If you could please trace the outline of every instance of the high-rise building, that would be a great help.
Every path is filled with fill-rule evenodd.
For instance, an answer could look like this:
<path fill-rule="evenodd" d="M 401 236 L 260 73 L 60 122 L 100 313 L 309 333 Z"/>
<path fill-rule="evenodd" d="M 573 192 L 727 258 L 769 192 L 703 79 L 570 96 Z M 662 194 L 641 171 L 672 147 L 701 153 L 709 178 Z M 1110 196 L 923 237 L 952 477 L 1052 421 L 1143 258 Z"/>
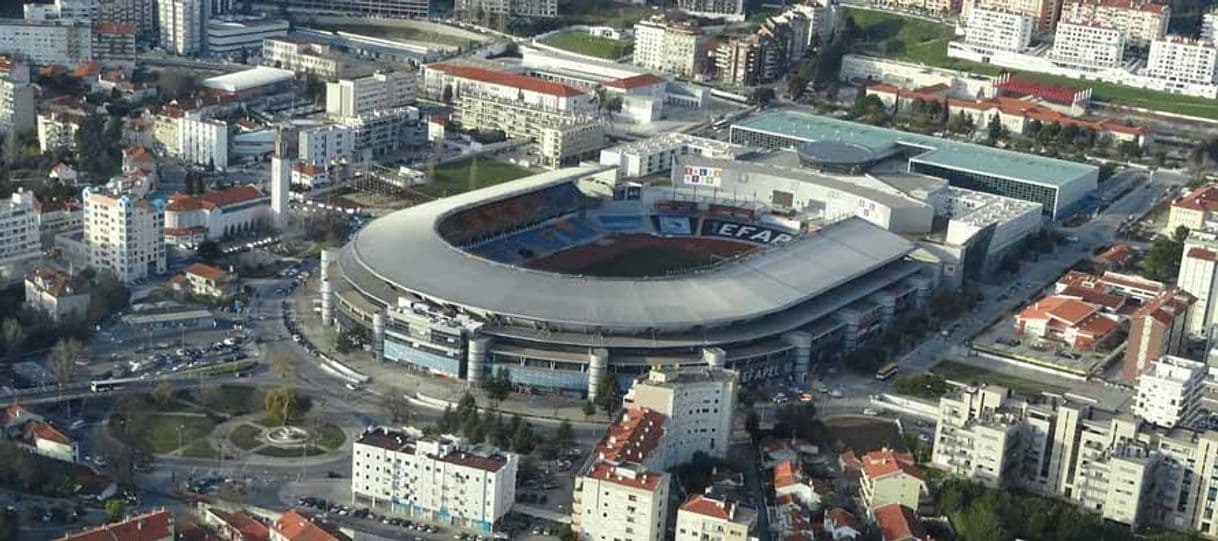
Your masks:
<path fill-rule="evenodd" d="M 1211 42 L 1187 39 L 1177 36 L 1168 36 L 1163 39 L 1152 41 L 1144 74 L 1151 77 L 1181 84 L 1194 84 L 1211 85 L 1218 82 L 1218 46 Z"/>
<path fill-rule="evenodd" d="M 1155 40 L 1163 38 L 1166 33 L 1171 15 L 1171 8 L 1167 4 L 1148 2 L 1141 0 L 1075 0 L 1066 2 L 1062 7 L 1061 21 L 1095 25 L 1120 29 L 1131 43 L 1145 45 Z"/>
<path fill-rule="evenodd" d="M 159 46 L 168 52 L 179 55 L 194 55 L 205 51 L 205 24 L 211 13 L 206 11 L 210 4 L 207 0 L 158 0 L 157 5 L 157 23 L 159 31 Z"/>
<path fill-rule="evenodd" d="M 1218 323 L 1218 234 L 1202 231 L 1193 231 L 1186 240 L 1176 285 L 1196 299 L 1187 317 L 1187 325 L 1190 336 L 1209 337 L 1211 327 Z"/>
<path fill-rule="evenodd" d="M 743 0 L 678 0 L 676 8 L 685 12 L 702 17 L 715 18 L 743 19 L 745 14 Z"/>
<path fill-rule="evenodd" d="M 35 129 L 36 113 L 34 103 L 34 90 L 30 83 L 29 69 L 27 64 L 10 58 L 0 57 L 0 134 L 4 133 L 11 129 L 21 132 Z"/>
<path fill-rule="evenodd" d="M 136 54 L 137 26 L 133 23 L 121 23 L 103 22 L 94 24 L 92 31 L 92 46 L 95 59 L 107 63 L 120 62 L 134 64 Z"/>
<path fill-rule="evenodd" d="M 56 20 L 78 22 L 89 24 L 100 20 L 100 4 L 95 0 L 56 0 L 51 4 L 33 3 L 23 4 L 23 17 L 28 20 L 49 21 Z"/>
<path fill-rule="evenodd" d="M 682 77 L 692 77 L 701 73 L 706 56 L 709 41 L 707 36 L 699 28 L 688 23 L 671 21 L 661 15 L 635 24 L 635 44 L 633 64 L 647 68 L 676 74 Z"/>
<path fill-rule="evenodd" d="M 1004 51 L 1018 52 L 1028 47 L 1031 41 L 1035 22 L 1033 18 L 1025 13 L 997 9 L 981 8 L 972 9 L 965 27 L 965 42 L 971 45 L 981 46 Z"/>
<path fill-rule="evenodd" d="M 381 427 L 365 431 L 353 446 L 351 485 L 353 499 L 370 504 L 373 508 L 399 511 L 427 520 L 443 520 L 460 527 L 489 532 L 509 510 L 515 500 L 516 478 L 519 459 L 515 454 L 503 452 L 488 445 L 473 445 L 453 436 L 426 437 L 418 429 L 393 430 Z"/>
<path fill-rule="evenodd" d="M 0 55 L 23 59 L 31 64 L 74 66 L 93 59 L 91 26 L 87 23 L 72 21 L 45 21 L 14 19 L 0 19 Z"/>
<path fill-rule="evenodd" d="M 1061 21 L 1057 26 L 1054 43 L 1049 55 L 1053 62 L 1078 69 L 1092 71 L 1118 67 L 1122 64 L 1126 41 L 1124 31 L 1117 28 L 1104 26 L 1094 23 L 1080 23 Z"/>
<path fill-rule="evenodd" d="M 576 477 L 572 507 L 572 527 L 582 541 L 663 541 L 671 476 L 661 470 L 662 452 L 657 452 L 665 436 L 665 415 L 639 408 L 627 408 L 620 419 L 610 427 L 606 436 L 593 452 L 594 456 Z"/>
<path fill-rule="evenodd" d="M 84 239 L 88 254 L 87 264 L 96 269 L 109 269 L 124 283 L 166 272 L 166 250 L 164 242 L 164 212 L 159 203 L 135 199 L 129 196 L 112 196 L 95 187 L 88 187 L 82 194 L 84 210 Z"/>
<path fill-rule="evenodd" d="M 1137 393 L 1133 407 L 1133 413 L 1149 423 L 1165 428 L 1173 428 L 1185 421 L 1195 414 L 1201 397 L 1202 385 L 1206 377 L 1207 369 L 1204 363 L 1173 356 L 1165 355 L 1151 362 L 1148 368 L 1137 376 Z"/>
<path fill-rule="evenodd" d="M 406 71 L 376 72 L 366 77 L 340 79 L 326 84 L 326 114 L 337 117 L 355 117 L 379 110 L 394 109 L 414 104 L 416 99 L 416 79 L 414 74 Z"/>
<path fill-rule="evenodd" d="M 41 245 L 38 226 L 38 216 L 34 209 L 34 193 L 19 189 L 0 205 L 0 283 L 11 283 L 23 277 L 29 264 L 41 256 Z"/>
<path fill-rule="evenodd" d="M 1188 331 L 1188 318 L 1191 306 L 1196 300 L 1192 295 L 1178 289 L 1172 288 L 1141 304 L 1129 317 L 1130 327 L 1121 372 L 1121 378 L 1127 382 L 1133 382 L 1154 360 L 1166 355 L 1179 355 L 1186 343 Z"/>
<path fill-rule="evenodd" d="M 695 453 L 704 453 L 712 457 L 726 459 L 730 439 L 738 376 L 734 371 L 710 368 L 686 369 L 654 369 L 636 379 L 624 398 L 625 404 L 654 411 L 666 416 L 665 431 L 665 467 L 691 461 Z M 712 348 L 705 351 L 707 357 L 722 356 L 724 351 Z"/>

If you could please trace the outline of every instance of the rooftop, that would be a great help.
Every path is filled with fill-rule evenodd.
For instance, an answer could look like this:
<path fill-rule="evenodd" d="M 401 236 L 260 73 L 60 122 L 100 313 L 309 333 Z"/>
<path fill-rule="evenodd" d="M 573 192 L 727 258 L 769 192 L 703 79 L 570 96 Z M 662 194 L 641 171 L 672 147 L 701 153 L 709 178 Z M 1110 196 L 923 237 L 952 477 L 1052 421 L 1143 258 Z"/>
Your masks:
<path fill-rule="evenodd" d="M 657 448 L 664 433 L 665 415 L 646 408 L 626 407 L 620 420 L 609 426 L 605 436 L 597 446 L 593 454 L 596 460 L 615 462 L 642 462 Z"/>
<path fill-rule="evenodd" d="M 140 515 L 118 522 L 106 525 L 75 534 L 69 534 L 62 537 L 57 541 L 157 541 L 168 538 L 174 538 L 174 525 L 173 514 L 166 510 L 159 510 Z"/>
<path fill-rule="evenodd" d="M 573 97 L 582 96 L 588 93 L 574 87 L 537 78 L 507 72 L 488 69 L 480 67 L 446 62 L 427 65 L 426 69 L 435 70 L 456 77 L 492 84 L 511 87 L 529 91 L 563 97 Z"/>
<path fill-rule="evenodd" d="M 872 510 L 882 541 L 916 541 L 924 535 L 919 518 L 916 511 L 897 503 L 893 503 L 876 507 Z"/>
<path fill-rule="evenodd" d="M 858 144 L 871 148 L 877 154 L 882 154 L 896 146 L 923 150 L 910 160 L 987 174 L 1055 188 L 1063 186 L 1084 177 L 1098 175 L 1098 168 L 1085 164 L 1037 156 L 885 128 L 871 126 L 793 110 L 779 110 L 733 124 L 732 129 L 747 129 L 807 141 L 830 140 Z"/>
<path fill-rule="evenodd" d="M 1185 209 L 1211 212 L 1218 211 L 1218 185 L 1207 185 L 1196 189 L 1184 196 L 1174 201 L 1171 206 Z"/>
<path fill-rule="evenodd" d="M 605 462 L 597 462 L 586 475 L 588 477 L 627 487 L 651 491 L 655 490 L 666 477 L 665 473 L 650 472 L 637 463 L 627 463 L 613 464 Z"/>
<path fill-rule="evenodd" d="M 207 280 L 217 281 L 225 277 L 228 273 L 222 269 L 201 263 L 195 263 L 186 269 L 185 273 L 199 276 Z"/>
<path fill-rule="evenodd" d="M 716 498 L 701 494 L 696 494 L 689 497 L 680 507 L 680 512 L 687 512 L 741 524 L 752 525 L 756 518 L 757 512 L 749 507 L 741 506 L 738 502 L 725 498 Z"/>
<path fill-rule="evenodd" d="M 274 523 L 272 529 L 287 541 L 351 541 L 351 538 L 331 527 L 318 524 L 312 517 L 293 509 L 286 512 Z"/>
<path fill-rule="evenodd" d="M 269 85 L 294 80 L 295 72 L 288 70 L 264 66 L 259 66 L 250 69 L 206 79 L 200 83 L 202 87 L 234 93 Z"/>

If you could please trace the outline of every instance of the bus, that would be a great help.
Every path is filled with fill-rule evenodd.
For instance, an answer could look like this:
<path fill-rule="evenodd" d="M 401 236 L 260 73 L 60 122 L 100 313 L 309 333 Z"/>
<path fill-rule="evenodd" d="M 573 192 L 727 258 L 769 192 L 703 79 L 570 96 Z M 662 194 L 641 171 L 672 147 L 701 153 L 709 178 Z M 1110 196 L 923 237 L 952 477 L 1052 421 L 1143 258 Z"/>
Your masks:
<path fill-rule="evenodd" d="M 95 393 L 116 390 L 120 389 L 129 384 L 145 381 L 141 378 L 122 378 L 120 379 L 96 380 L 92 381 L 90 387 L 91 391 Z"/>
<path fill-rule="evenodd" d="M 899 366 L 894 362 L 883 365 L 875 374 L 875 379 L 882 381 L 888 380 L 899 371 Z"/>

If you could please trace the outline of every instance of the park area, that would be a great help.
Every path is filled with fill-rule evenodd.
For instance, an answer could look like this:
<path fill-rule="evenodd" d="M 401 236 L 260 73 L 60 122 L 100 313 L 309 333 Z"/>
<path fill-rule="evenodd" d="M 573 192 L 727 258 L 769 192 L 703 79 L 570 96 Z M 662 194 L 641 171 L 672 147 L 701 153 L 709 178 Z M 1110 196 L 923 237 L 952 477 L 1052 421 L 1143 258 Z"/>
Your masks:
<path fill-rule="evenodd" d="M 633 49 L 633 42 L 628 40 L 615 40 L 592 35 L 582 32 L 561 32 L 547 38 L 542 42 L 547 45 L 578 54 L 611 60 L 615 60 L 630 54 Z"/>
<path fill-rule="evenodd" d="M 853 8 L 846 8 L 846 12 L 859 28 L 860 36 L 854 49 L 858 52 L 939 67 L 990 75 L 1010 72 L 1022 78 L 1048 84 L 1076 87 L 1089 87 L 1093 89 L 1092 99 L 1101 102 L 1206 118 L 1218 119 L 1218 101 L 1140 89 L 1109 83 L 1094 81 L 1084 81 L 1056 75 L 1007 69 L 987 64 L 948 58 L 946 45 L 955 37 L 951 27 L 937 22 L 878 11 Z"/>
<path fill-rule="evenodd" d="M 532 171 L 515 165 L 494 160 L 489 158 L 476 157 L 471 159 L 436 167 L 432 182 L 415 188 L 416 192 L 432 197 L 438 198 L 461 193 L 499 184 L 527 176 L 532 175 Z"/>

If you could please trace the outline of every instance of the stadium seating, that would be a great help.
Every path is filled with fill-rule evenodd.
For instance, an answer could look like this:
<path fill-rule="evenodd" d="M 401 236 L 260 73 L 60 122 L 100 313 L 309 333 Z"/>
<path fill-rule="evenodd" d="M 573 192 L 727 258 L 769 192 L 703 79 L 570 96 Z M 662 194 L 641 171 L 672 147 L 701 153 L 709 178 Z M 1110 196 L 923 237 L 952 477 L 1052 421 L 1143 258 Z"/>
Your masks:
<path fill-rule="evenodd" d="M 585 218 L 575 216 L 567 218 L 561 219 L 553 223 L 553 228 L 558 235 L 566 239 L 570 245 L 581 245 L 600 237 L 601 233 L 589 222 Z"/>
<path fill-rule="evenodd" d="M 555 186 L 539 191 L 491 203 L 459 212 L 447 218 L 439 224 L 440 235 L 458 245 L 465 245 L 568 214 L 584 208 L 588 203 L 587 197 L 572 184 L 568 183 Z"/>
<path fill-rule="evenodd" d="M 602 229 L 612 233 L 647 233 L 651 232 L 644 217 L 640 216 L 622 215 L 607 215 L 597 217 L 597 221 Z"/>

